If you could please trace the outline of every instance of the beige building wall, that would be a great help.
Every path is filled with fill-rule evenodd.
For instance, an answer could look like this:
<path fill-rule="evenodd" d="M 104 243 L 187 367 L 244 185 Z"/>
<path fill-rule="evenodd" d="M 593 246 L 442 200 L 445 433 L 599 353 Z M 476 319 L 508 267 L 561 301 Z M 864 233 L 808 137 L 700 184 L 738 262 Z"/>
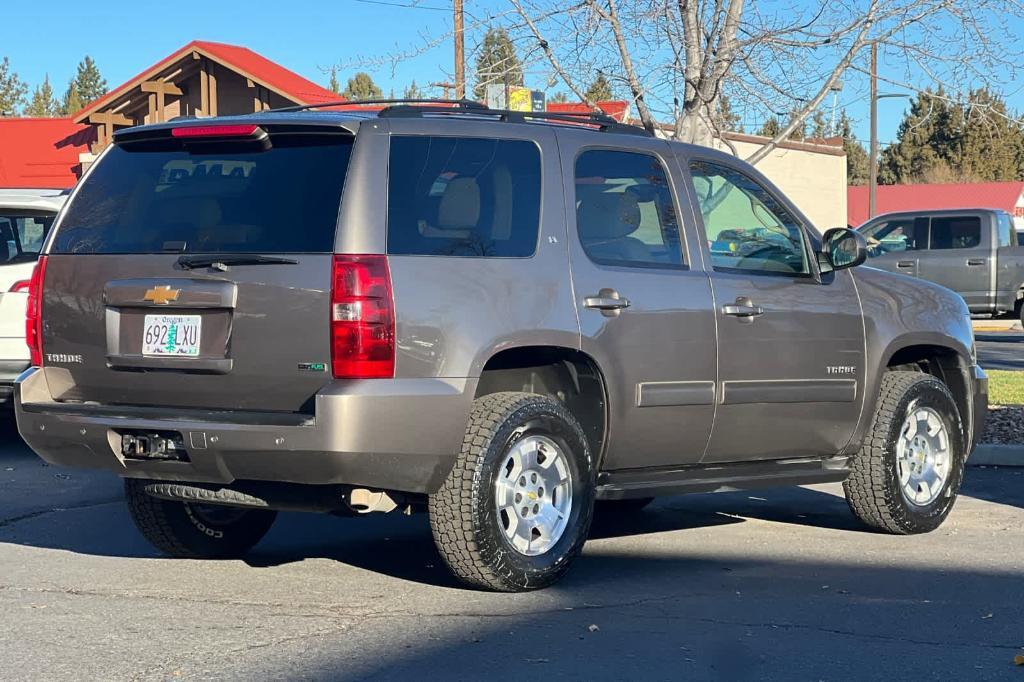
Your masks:
<path fill-rule="evenodd" d="M 847 189 L 846 156 L 841 147 L 803 143 L 788 143 L 783 147 L 777 148 L 754 166 L 784 192 L 810 220 L 819 233 L 834 227 L 845 227 L 847 223 Z M 730 139 L 740 158 L 747 158 L 763 145 L 762 139 L 752 136 L 730 135 Z M 720 148 L 730 151 L 723 143 Z"/>

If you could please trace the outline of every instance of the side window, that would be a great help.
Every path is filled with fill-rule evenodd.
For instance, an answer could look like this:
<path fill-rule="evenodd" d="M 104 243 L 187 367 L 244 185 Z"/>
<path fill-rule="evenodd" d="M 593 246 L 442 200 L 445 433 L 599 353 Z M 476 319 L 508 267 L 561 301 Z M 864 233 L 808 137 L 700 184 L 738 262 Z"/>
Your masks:
<path fill-rule="evenodd" d="M 966 249 L 978 247 L 981 242 L 981 219 L 976 216 L 973 217 L 934 217 L 931 221 L 931 228 L 930 249 L 935 250 Z"/>
<path fill-rule="evenodd" d="M 0 263 L 7 262 L 31 262 L 36 260 L 44 239 L 54 220 L 52 215 L 9 215 L 0 217 Z"/>
<path fill-rule="evenodd" d="M 798 276 L 811 274 L 804 234 L 796 220 L 790 214 L 766 189 L 748 177 L 732 169 L 703 161 L 696 161 L 689 165 L 711 253 L 711 261 L 715 270 Z"/>
<path fill-rule="evenodd" d="M 924 240 L 927 234 L 927 219 L 903 218 L 883 221 L 867 228 L 862 233 L 868 243 L 869 251 L 869 256 L 874 257 L 896 252 L 912 251 L 924 246 Z"/>
<path fill-rule="evenodd" d="M 1014 228 L 1012 217 L 1007 213 L 1001 212 L 997 214 L 998 246 L 1000 247 L 1017 246 L 1017 234 Z"/>
<path fill-rule="evenodd" d="M 648 267 L 679 267 L 683 265 L 679 225 L 668 177 L 662 164 L 655 156 L 642 153 L 591 149 L 580 154 L 575 163 L 575 196 L 577 227 L 582 246 L 590 259 L 600 264 Z"/>
<path fill-rule="evenodd" d="M 539 232 L 541 173 L 540 153 L 536 145 L 530 141 L 430 136 L 394 136 L 391 141 L 388 189 L 388 252 L 392 254 L 476 257 L 529 257 L 535 253 Z"/>

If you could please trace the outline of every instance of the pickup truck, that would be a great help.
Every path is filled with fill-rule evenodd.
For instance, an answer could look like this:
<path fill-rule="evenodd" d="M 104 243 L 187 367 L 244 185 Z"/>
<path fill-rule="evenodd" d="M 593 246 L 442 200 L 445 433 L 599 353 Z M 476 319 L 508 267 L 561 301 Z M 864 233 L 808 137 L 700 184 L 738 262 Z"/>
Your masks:
<path fill-rule="evenodd" d="M 878 216 L 856 229 L 868 240 L 870 266 L 928 280 L 952 289 L 963 297 L 973 315 L 985 314 L 998 315 L 1013 313 L 1024 318 L 1024 248 L 1014 227 L 1013 219 L 1005 210 L 973 209 L 918 211 L 891 213 Z"/>

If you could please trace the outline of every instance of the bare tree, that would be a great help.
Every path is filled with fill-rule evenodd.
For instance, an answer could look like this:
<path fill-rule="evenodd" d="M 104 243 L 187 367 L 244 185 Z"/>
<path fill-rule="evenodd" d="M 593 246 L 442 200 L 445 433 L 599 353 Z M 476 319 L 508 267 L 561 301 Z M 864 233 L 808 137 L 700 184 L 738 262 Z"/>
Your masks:
<path fill-rule="evenodd" d="M 733 106 L 767 115 L 789 111 L 787 121 L 772 139 L 746 160 L 756 163 L 804 124 L 848 70 L 860 68 L 856 61 L 874 41 L 890 67 L 895 64 L 919 88 L 940 83 L 955 91 L 1014 79 L 1021 53 L 1006 36 L 1014 35 L 1009 22 L 1024 16 L 1024 6 L 1017 0 L 779 0 L 575 0 L 509 0 L 516 12 L 501 17 L 521 50 L 545 60 L 553 75 L 583 100 L 587 84 L 600 71 L 631 95 L 643 126 L 654 132 L 659 120 L 671 122 L 671 133 L 678 139 L 709 145 L 722 136 L 721 99 L 727 93 Z"/>

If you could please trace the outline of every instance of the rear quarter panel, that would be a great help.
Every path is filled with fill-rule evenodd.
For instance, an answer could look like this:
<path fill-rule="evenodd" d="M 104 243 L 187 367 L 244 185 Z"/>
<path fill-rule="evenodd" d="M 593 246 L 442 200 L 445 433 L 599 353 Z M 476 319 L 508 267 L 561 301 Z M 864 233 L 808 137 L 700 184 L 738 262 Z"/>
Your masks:
<path fill-rule="evenodd" d="M 540 225 L 536 253 L 530 258 L 487 258 L 393 255 L 389 259 L 395 303 L 397 344 L 396 378 L 453 378 L 478 377 L 488 359 L 498 352 L 518 346 L 549 345 L 579 349 L 580 337 L 569 272 L 561 172 L 554 134 L 544 126 L 453 120 L 386 119 L 360 127 L 340 219 L 336 250 L 342 253 L 386 253 L 387 162 L 392 135 L 431 135 L 532 140 L 539 147 L 542 171 Z"/>

